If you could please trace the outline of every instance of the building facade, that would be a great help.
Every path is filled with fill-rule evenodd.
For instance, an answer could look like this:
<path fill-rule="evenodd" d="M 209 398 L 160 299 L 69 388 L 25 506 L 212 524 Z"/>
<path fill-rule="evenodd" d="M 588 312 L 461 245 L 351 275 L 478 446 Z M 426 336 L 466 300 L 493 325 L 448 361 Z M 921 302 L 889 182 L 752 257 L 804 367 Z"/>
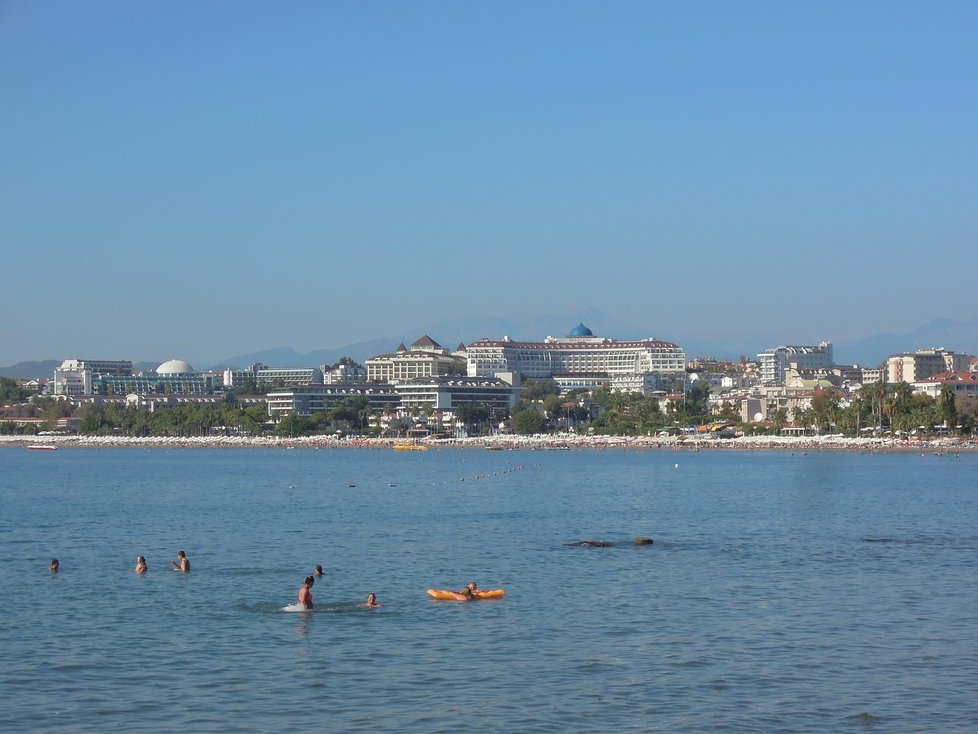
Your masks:
<path fill-rule="evenodd" d="M 930 376 L 919 381 L 914 382 L 912 386 L 914 391 L 926 394 L 936 399 L 940 397 L 945 386 L 949 386 L 954 397 L 965 396 L 978 400 L 978 373 L 969 371 L 947 371 Z"/>
<path fill-rule="evenodd" d="M 897 383 L 901 382 L 912 383 L 920 382 L 934 375 L 944 372 L 952 372 L 969 371 L 970 355 L 957 353 L 941 348 L 932 348 L 909 353 L 897 354 L 888 358 L 886 364 L 886 382 L 891 383 Z"/>
<path fill-rule="evenodd" d="M 51 394 L 68 396 L 87 395 L 95 394 L 95 380 L 101 376 L 132 376 L 132 362 L 128 360 L 99 360 L 65 359 L 60 367 L 55 369 L 51 389 Z"/>
<path fill-rule="evenodd" d="M 400 343 L 394 353 L 376 356 L 366 361 L 367 377 L 369 382 L 396 384 L 403 381 L 427 377 L 450 375 L 464 375 L 466 371 L 466 361 L 464 356 L 449 351 L 426 335 L 412 344 L 410 350 Z"/>
<path fill-rule="evenodd" d="M 783 384 L 788 365 L 796 365 L 797 370 L 827 370 L 834 366 L 832 343 L 824 341 L 816 345 L 807 346 L 791 345 L 781 345 L 758 354 L 760 365 L 760 376 L 761 384 L 768 385 Z"/>
<path fill-rule="evenodd" d="M 629 390 L 656 386 L 664 379 L 685 374 L 685 353 L 674 343 L 651 339 L 632 341 L 621 341 L 595 336 L 584 324 L 580 324 L 566 337 L 548 337 L 542 342 L 518 342 L 506 337 L 498 340 L 483 339 L 466 346 L 467 374 L 471 377 L 490 377 L 502 372 L 521 374 L 524 379 L 538 380 L 559 378 L 559 385 L 584 387 L 606 381 L 612 389 Z"/>
<path fill-rule="evenodd" d="M 455 376 L 439 376 L 441 377 L 418 378 L 397 383 L 393 388 L 400 398 L 399 409 L 404 412 L 430 411 L 451 412 L 461 404 L 486 405 L 492 410 L 505 410 L 516 406 L 518 390 L 511 383 L 498 378 Z"/>

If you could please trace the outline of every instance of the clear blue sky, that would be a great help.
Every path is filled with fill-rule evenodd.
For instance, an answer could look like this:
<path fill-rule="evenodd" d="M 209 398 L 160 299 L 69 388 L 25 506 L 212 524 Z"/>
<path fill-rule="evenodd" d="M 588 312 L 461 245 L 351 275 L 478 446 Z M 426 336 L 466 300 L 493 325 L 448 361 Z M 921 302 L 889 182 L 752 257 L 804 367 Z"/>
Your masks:
<path fill-rule="evenodd" d="M 45 358 L 185 359 L 204 364 L 233 354 L 286 345 L 305 352 L 398 333 L 445 318 L 566 312 L 594 306 L 661 338 L 837 342 L 883 331 L 906 332 L 935 317 L 975 318 L 978 240 L 978 2 L 661 3 L 657 2 L 46 2 L 0 0 L 0 365 Z"/>

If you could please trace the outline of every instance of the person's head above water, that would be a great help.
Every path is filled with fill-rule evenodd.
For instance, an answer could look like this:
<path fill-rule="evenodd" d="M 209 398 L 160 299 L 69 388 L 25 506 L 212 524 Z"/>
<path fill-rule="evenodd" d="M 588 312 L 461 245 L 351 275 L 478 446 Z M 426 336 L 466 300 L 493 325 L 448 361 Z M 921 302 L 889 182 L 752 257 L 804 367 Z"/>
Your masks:
<path fill-rule="evenodd" d="M 315 577 L 311 575 L 310 575 L 305 578 L 305 585 L 311 587 L 315 582 Z"/>
<path fill-rule="evenodd" d="M 183 550 L 179 550 L 177 555 L 181 558 L 185 558 L 186 556 L 185 552 Z"/>
<path fill-rule="evenodd" d="M 59 560 L 55 558 L 51 560 L 51 563 L 49 567 L 49 570 L 54 571 L 58 571 L 59 567 Z"/>
<path fill-rule="evenodd" d="M 476 581 L 472 581 L 468 584 L 467 588 L 474 593 L 478 591 L 478 587 Z"/>
<path fill-rule="evenodd" d="M 314 575 L 317 576 L 322 576 L 323 574 L 323 569 L 321 565 L 316 565 L 315 567 L 315 571 Z"/>
<path fill-rule="evenodd" d="M 473 598 L 473 593 L 471 588 L 467 586 L 461 590 L 460 594 L 464 597 L 469 598 Z"/>

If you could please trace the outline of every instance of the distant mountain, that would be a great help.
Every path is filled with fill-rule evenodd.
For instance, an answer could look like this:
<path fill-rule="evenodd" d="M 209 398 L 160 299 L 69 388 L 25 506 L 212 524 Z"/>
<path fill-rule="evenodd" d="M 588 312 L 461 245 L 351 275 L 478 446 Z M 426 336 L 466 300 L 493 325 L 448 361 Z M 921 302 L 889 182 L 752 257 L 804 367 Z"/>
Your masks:
<path fill-rule="evenodd" d="M 242 369 L 254 363 L 261 363 L 274 367 L 316 367 L 323 364 L 333 364 L 343 357 L 350 357 L 361 364 L 367 359 L 381 353 L 392 352 L 404 338 L 395 336 L 381 338 L 336 348 L 318 350 L 303 354 L 287 347 L 282 347 L 230 357 L 210 367 L 211 370 L 229 368 Z M 413 337 L 412 341 L 419 337 Z"/>
<path fill-rule="evenodd" d="M 835 359 L 838 363 L 855 363 L 868 366 L 874 366 L 883 362 L 891 355 L 934 347 L 943 347 L 959 353 L 978 354 L 978 318 L 965 321 L 957 321 L 945 319 L 936 319 L 904 335 L 884 333 L 871 336 L 846 344 L 833 346 Z"/>
<path fill-rule="evenodd" d="M 53 378 L 54 370 L 62 364 L 62 360 L 44 360 L 42 361 L 27 361 L 18 363 L 9 367 L 0 368 L 0 377 L 5 377 L 17 379 L 49 379 Z"/>
<path fill-rule="evenodd" d="M 459 343 L 468 344 L 483 337 L 498 338 L 508 336 L 515 340 L 541 340 L 546 336 L 562 336 L 568 334 L 581 321 L 597 335 L 605 335 L 620 339 L 635 339 L 661 335 L 643 333 L 635 326 L 621 321 L 596 309 L 570 314 L 554 314 L 546 316 L 517 316 L 494 318 L 450 319 L 430 323 L 409 333 L 384 337 L 336 348 L 323 349 L 303 354 L 287 347 L 273 349 L 230 357 L 211 367 L 211 369 L 230 366 L 243 368 L 257 361 L 275 367 L 308 367 L 335 363 L 340 357 L 350 357 L 360 363 L 376 355 L 393 352 L 400 342 L 407 346 L 426 334 L 447 349 L 454 350 Z"/>

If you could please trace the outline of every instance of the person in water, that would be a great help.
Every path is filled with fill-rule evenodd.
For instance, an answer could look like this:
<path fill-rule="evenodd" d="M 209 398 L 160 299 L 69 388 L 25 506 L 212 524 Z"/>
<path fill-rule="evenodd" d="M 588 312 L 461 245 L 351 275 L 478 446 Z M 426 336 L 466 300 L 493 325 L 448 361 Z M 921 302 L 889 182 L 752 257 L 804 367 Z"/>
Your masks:
<path fill-rule="evenodd" d="M 145 558 L 140 555 L 137 558 L 137 562 L 135 568 L 135 573 L 140 574 L 145 573 L 148 569 Z"/>
<path fill-rule="evenodd" d="M 313 597 L 311 593 L 311 589 L 315 582 L 315 577 L 311 575 L 305 578 L 304 585 L 298 590 L 298 603 L 305 609 L 309 610 L 313 609 Z"/>
<path fill-rule="evenodd" d="M 373 593 L 368 594 L 365 604 L 360 605 L 365 608 L 381 607 L 383 605 L 376 601 L 376 595 Z"/>
<path fill-rule="evenodd" d="M 471 601 L 476 598 L 471 589 L 467 586 L 462 589 L 458 592 L 449 592 L 454 600 L 461 601 Z"/>
<path fill-rule="evenodd" d="M 314 574 L 312 574 L 316 577 L 322 577 L 324 574 L 323 569 L 321 565 L 316 565 L 315 567 Z"/>
<path fill-rule="evenodd" d="M 179 562 L 171 560 L 169 561 L 173 567 L 173 570 L 180 571 L 184 573 L 191 571 L 190 563 L 184 551 L 180 550 L 177 555 L 178 555 Z"/>
<path fill-rule="evenodd" d="M 52 559 L 48 570 L 53 573 L 57 573 L 59 570 L 59 560 L 55 558 Z"/>

